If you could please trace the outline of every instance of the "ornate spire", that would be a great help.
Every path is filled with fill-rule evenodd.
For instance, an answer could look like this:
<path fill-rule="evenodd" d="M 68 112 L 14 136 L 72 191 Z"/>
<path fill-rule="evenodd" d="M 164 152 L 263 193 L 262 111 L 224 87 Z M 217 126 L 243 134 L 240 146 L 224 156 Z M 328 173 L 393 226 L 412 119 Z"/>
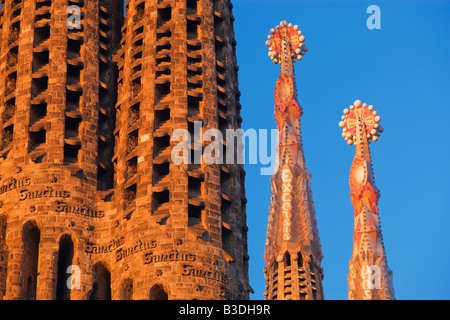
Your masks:
<path fill-rule="evenodd" d="M 349 300 L 376 300 L 395 299 L 392 281 L 392 271 L 388 268 L 382 237 L 377 205 L 380 193 L 375 184 L 370 154 L 369 143 L 373 141 L 377 141 L 383 129 L 379 123 L 381 119 L 373 109 L 372 105 L 363 104 L 357 99 L 349 109 L 344 109 L 344 114 L 339 124 L 343 129 L 342 135 L 349 145 L 355 144 L 355 155 L 350 172 L 350 195 L 354 210 L 354 229 L 352 258 L 349 263 L 350 270 L 348 277 L 349 287 L 348 296 Z"/>
<path fill-rule="evenodd" d="M 311 175 L 306 168 L 304 158 L 300 127 L 300 118 L 302 114 L 302 108 L 298 102 L 293 63 L 301 59 L 307 50 L 303 43 L 305 39 L 298 27 L 283 21 L 272 31 L 266 44 L 269 48 L 269 55 L 275 64 L 281 64 L 281 73 L 275 88 L 275 118 L 278 130 L 278 161 L 277 169 L 271 179 L 272 193 L 266 244 L 265 258 L 266 287 L 265 297 L 270 300 L 305 299 L 323 299 L 322 281 L 323 273 L 321 266 L 322 254 L 310 184 Z"/>

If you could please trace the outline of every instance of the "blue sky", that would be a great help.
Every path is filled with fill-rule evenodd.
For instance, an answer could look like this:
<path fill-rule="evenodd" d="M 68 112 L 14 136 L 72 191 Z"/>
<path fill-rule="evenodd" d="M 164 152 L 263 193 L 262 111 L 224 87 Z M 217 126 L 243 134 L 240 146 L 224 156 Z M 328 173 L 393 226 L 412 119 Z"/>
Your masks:
<path fill-rule="evenodd" d="M 307 166 L 312 175 L 312 187 L 324 257 L 323 264 L 325 276 L 323 283 L 326 299 L 347 299 L 347 283 L 348 263 L 352 252 L 353 212 L 349 195 L 348 175 L 354 154 L 354 147 L 346 144 L 338 124 L 343 110 L 357 99 L 373 105 L 382 119 L 381 123 L 385 129 L 378 142 L 371 144 L 372 158 L 376 184 L 381 191 L 379 206 L 381 224 L 388 263 L 393 272 L 393 281 L 397 299 L 450 299 L 450 212 L 449 208 L 450 156 L 449 132 L 450 106 L 450 1 L 368 1 L 234 0 L 234 10 L 241 97 L 243 129 L 275 129 L 273 91 L 279 72 L 279 65 L 274 65 L 267 55 L 268 50 L 265 44 L 269 30 L 283 20 L 299 25 L 305 36 L 309 50 L 302 61 L 295 64 L 299 99 L 304 111 L 301 121 L 304 147 Z M 250 281 L 255 292 L 251 299 L 263 299 L 264 287 L 263 261 L 270 193 L 270 176 L 260 176 L 260 164 L 245 165 L 249 235 Z M 381 30 L 369 30 L 366 25 L 368 5 L 377 4 L 381 10 Z"/>

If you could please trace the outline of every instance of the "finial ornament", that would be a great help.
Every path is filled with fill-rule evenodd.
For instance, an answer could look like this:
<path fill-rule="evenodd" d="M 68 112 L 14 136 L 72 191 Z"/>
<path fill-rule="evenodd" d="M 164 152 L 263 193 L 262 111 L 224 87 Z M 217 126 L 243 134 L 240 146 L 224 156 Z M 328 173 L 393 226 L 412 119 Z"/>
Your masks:
<path fill-rule="evenodd" d="M 343 128 L 342 135 L 349 145 L 356 143 L 358 139 L 363 140 L 361 135 L 365 134 L 368 142 L 376 141 L 383 131 L 383 127 L 378 123 L 381 121 L 381 117 L 377 115 L 377 111 L 374 111 L 374 106 L 363 103 L 359 100 L 356 100 L 353 105 L 343 110 L 344 115 L 340 118 L 343 120 L 339 122 L 339 126 Z"/>
<path fill-rule="evenodd" d="M 279 23 L 281 24 L 275 27 L 277 28 L 272 28 L 265 45 L 269 47 L 269 56 L 275 64 L 281 63 L 281 62 L 286 55 L 291 55 L 292 61 L 293 63 L 297 60 L 302 60 L 303 56 L 308 50 L 306 46 L 304 45 L 305 37 L 299 29 L 298 25 L 293 25 L 284 20 Z M 285 44 L 289 43 L 289 45 Z"/>
<path fill-rule="evenodd" d="M 271 28 L 266 44 L 269 48 L 269 56 L 275 64 L 280 64 L 281 68 L 281 73 L 276 85 L 275 92 L 275 117 L 277 124 L 279 130 L 288 124 L 292 128 L 299 127 L 298 121 L 303 112 L 297 98 L 297 91 L 295 85 L 295 81 L 294 62 L 302 59 L 307 50 L 306 46 L 304 45 L 305 37 L 299 29 L 298 25 L 293 25 L 284 20 L 275 28 Z"/>

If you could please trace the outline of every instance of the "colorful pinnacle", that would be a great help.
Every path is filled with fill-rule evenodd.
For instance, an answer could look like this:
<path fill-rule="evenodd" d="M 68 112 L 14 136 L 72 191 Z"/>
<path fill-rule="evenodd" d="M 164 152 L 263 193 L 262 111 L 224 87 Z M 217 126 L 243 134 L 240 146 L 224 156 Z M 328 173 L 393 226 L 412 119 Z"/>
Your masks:
<path fill-rule="evenodd" d="M 265 45 L 269 47 L 269 56 L 275 64 L 280 63 L 283 52 L 283 41 L 289 40 L 288 41 L 290 45 L 290 49 L 289 53 L 291 54 L 293 62 L 297 60 L 301 60 L 303 56 L 308 50 L 306 46 L 302 43 L 305 41 L 305 37 L 299 29 L 298 25 L 293 26 L 290 22 L 289 24 L 285 21 L 281 21 L 279 25 L 274 28 L 270 30 L 271 35 L 269 35 Z M 287 46 L 285 50 L 288 50 Z"/>
<path fill-rule="evenodd" d="M 344 137 L 348 144 L 351 145 L 356 142 L 357 137 L 356 136 L 357 126 L 358 122 L 362 123 L 364 126 L 366 137 L 369 142 L 378 140 L 378 138 L 383 131 L 383 127 L 379 123 L 381 119 L 377 114 L 377 111 L 374 111 L 373 105 L 367 106 L 366 102 L 362 104 L 360 100 L 356 100 L 353 105 L 343 110 L 344 114 L 341 118 L 343 120 L 339 122 L 339 126 L 343 128 L 342 137 Z"/>

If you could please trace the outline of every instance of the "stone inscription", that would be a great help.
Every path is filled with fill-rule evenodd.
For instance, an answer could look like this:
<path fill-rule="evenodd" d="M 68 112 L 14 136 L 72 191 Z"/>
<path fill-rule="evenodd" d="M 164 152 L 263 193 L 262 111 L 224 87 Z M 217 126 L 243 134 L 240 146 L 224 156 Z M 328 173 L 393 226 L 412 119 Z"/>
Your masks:
<path fill-rule="evenodd" d="M 218 281 L 223 283 L 227 283 L 228 281 L 228 275 L 225 274 L 216 270 L 210 269 L 206 270 L 206 269 L 197 268 L 191 265 L 183 265 L 182 270 L 182 276 L 186 276 L 199 277 L 212 280 Z"/>
<path fill-rule="evenodd" d="M 70 192 L 62 189 L 63 190 L 56 190 L 52 187 L 47 186 L 43 190 L 31 191 L 27 190 L 29 189 L 24 189 L 20 190 L 19 195 L 19 200 L 22 201 L 29 199 L 53 198 L 66 198 L 70 197 Z"/>
<path fill-rule="evenodd" d="M 112 252 L 124 244 L 124 237 L 119 238 L 121 239 L 114 239 L 105 245 L 98 245 L 95 243 L 87 242 L 87 247 L 85 251 L 86 253 L 99 254 Z"/>
<path fill-rule="evenodd" d="M 62 212 L 78 214 L 82 216 L 92 217 L 97 218 L 102 218 L 105 216 L 105 212 L 102 210 L 95 210 L 85 205 L 68 204 L 68 203 L 61 201 L 56 201 L 55 211 L 58 212 Z"/>
<path fill-rule="evenodd" d="M 17 180 L 18 179 L 12 178 L 8 182 L 0 186 L 0 195 L 13 190 L 27 186 L 29 186 L 31 183 L 30 178 L 25 178 Z"/>
<path fill-rule="evenodd" d="M 116 261 L 119 261 L 136 253 L 147 250 L 151 249 L 156 248 L 157 244 L 157 240 L 145 241 L 137 240 L 134 245 L 123 249 L 119 248 L 116 252 Z"/>
<path fill-rule="evenodd" d="M 95 243 L 87 243 L 86 253 L 95 254 L 103 254 L 115 252 L 116 262 L 120 261 L 130 256 L 140 252 L 153 249 L 157 247 L 157 240 L 152 240 L 146 241 L 138 240 L 131 246 L 124 248 L 123 247 L 125 240 L 123 236 L 119 239 L 114 239 L 104 245 L 98 245 Z M 197 261 L 197 256 L 194 254 L 173 249 L 173 250 L 163 252 L 155 253 L 153 251 L 144 253 L 144 264 L 149 265 L 153 265 L 159 263 L 175 262 L 179 261 L 184 262 L 193 262 Z M 182 276 L 191 277 L 197 277 L 217 281 L 223 283 L 228 283 L 229 280 L 226 274 L 210 268 L 202 268 L 187 264 L 183 264 L 178 271 Z"/>
<path fill-rule="evenodd" d="M 187 261 L 192 262 L 196 260 L 196 256 L 194 254 L 188 253 L 182 253 L 177 250 L 171 250 L 171 251 L 163 253 L 158 254 L 154 254 L 153 252 L 146 253 L 144 256 L 144 264 L 149 264 L 162 262 L 166 262 L 171 261 L 169 262 L 178 261 Z"/>
<path fill-rule="evenodd" d="M 0 195 L 1 195 L 13 190 L 19 189 L 19 201 L 50 198 L 61 198 L 66 199 L 70 197 L 71 195 L 69 191 L 48 186 L 43 186 L 38 190 L 30 190 L 24 187 L 31 186 L 31 179 L 26 177 L 19 179 L 11 178 L 9 181 L 0 185 Z M 54 210 L 57 212 L 63 212 L 77 214 L 88 217 L 101 218 L 105 217 L 105 211 L 101 210 L 96 210 L 85 205 L 70 204 L 59 200 L 55 202 Z M 33 213 L 36 209 L 33 205 Z"/>
<path fill-rule="evenodd" d="M 292 174 L 290 170 L 286 168 L 282 170 L 282 212 L 281 210 L 282 216 L 283 240 L 288 241 L 291 239 L 291 213 L 290 215 L 292 197 L 291 193 L 293 188 L 291 183 L 292 181 Z"/>

